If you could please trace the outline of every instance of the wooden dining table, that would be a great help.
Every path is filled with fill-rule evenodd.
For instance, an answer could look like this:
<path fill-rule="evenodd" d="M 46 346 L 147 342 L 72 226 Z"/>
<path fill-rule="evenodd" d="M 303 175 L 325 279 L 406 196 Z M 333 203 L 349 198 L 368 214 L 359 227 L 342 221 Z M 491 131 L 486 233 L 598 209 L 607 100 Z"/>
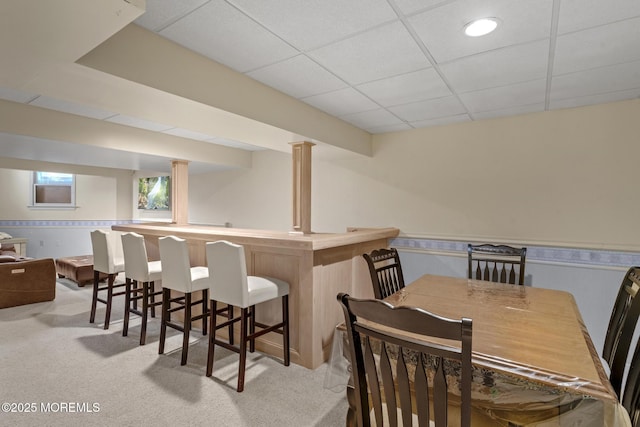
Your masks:
<path fill-rule="evenodd" d="M 572 294 L 563 291 L 527 286 L 505 284 L 426 274 L 384 300 L 395 306 L 409 306 L 418 307 L 441 316 L 456 319 L 465 317 L 473 319 L 472 360 L 473 366 L 472 407 L 495 421 L 495 426 L 567 426 L 630 427 L 630 422 L 608 379 Z"/>

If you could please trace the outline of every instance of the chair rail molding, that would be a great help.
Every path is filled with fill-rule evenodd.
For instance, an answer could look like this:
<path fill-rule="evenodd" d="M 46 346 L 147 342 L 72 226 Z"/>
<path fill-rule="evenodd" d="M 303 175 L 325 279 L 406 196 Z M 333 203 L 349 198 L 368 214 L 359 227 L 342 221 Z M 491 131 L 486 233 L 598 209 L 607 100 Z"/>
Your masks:
<path fill-rule="evenodd" d="M 627 268 L 631 265 L 640 265 L 640 252 L 603 249 L 530 245 L 525 242 L 518 245 L 527 247 L 527 262 L 551 263 L 614 268 L 618 269 Z M 449 240 L 402 236 L 390 240 L 390 246 L 397 248 L 399 251 L 434 252 L 446 253 L 453 256 L 467 257 L 467 240 Z"/>

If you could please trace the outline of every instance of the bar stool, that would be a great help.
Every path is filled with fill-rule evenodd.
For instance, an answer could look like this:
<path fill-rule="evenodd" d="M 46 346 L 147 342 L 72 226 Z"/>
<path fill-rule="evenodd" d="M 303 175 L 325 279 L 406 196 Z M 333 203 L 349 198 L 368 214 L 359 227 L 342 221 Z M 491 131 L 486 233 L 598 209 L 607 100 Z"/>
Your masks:
<path fill-rule="evenodd" d="M 188 248 L 186 240 L 173 236 L 167 236 L 159 239 L 159 245 L 162 273 L 162 315 L 159 348 L 159 354 L 163 354 L 165 342 L 167 326 L 183 332 L 182 356 L 181 365 L 185 365 L 187 361 L 189 338 L 192 322 L 196 320 L 202 319 L 202 334 L 207 335 L 207 306 L 208 292 L 210 285 L 208 267 L 200 266 L 191 267 L 190 262 Z M 171 320 L 171 314 L 179 310 L 184 310 L 184 320 L 182 324 L 176 323 Z M 192 306 L 202 304 L 202 314 L 192 315 Z M 192 293 L 202 290 L 202 300 L 192 300 Z M 180 292 L 181 296 L 171 297 L 171 290 Z M 171 307 L 172 303 L 177 305 Z"/>
<path fill-rule="evenodd" d="M 211 281 L 210 296 L 210 312 L 215 314 L 217 307 L 217 301 L 240 308 L 240 317 L 234 317 L 217 326 L 215 315 L 210 316 L 210 328 L 211 332 L 209 340 L 206 376 L 211 376 L 213 368 L 215 343 L 232 351 L 239 353 L 240 358 L 237 388 L 237 392 L 242 392 L 244 388 L 247 342 L 249 342 L 249 352 L 255 352 L 255 338 L 270 332 L 276 332 L 283 335 L 284 366 L 289 366 L 290 361 L 288 302 L 289 284 L 279 279 L 247 275 L 244 247 L 227 241 L 219 241 L 206 243 L 206 257 Z M 269 326 L 255 321 L 255 305 L 276 298 L 282 298 L 282 322 Z M 231 325 L 237 321 L 241 323 L 241 335 L 239 347 L 233 346 L 232 341 L 228 343 L 215 338 L 216 330 L 226 326 Z M 262 329 L 258 332 L 254 331 L 256 326 Z"/>
<path fill-rule="evenodd" d="M 97 301 L 106 304 L 106 308 L 104 330 L 109 329 L 110 318 L 113 296 L 124 295 L 125 291 L 114 292 L 114 290 L 125 286 L 125 283 L 115 285 L 115 278 L 119 273 L 124 271 L 124 261 L 122 257 L 116 257 L 112 246 L 112 242 L 108 233 L 102 230 L 95 230 L 91 232 L 91 238 L 94 262 L 94 282 L 92 302 L 90 318 L 90 323 L 94 323 L 97 306 Z M 108 276 L 105 286 L 100 287 L 100 273 L 104 273 Z M 107 295 L 106 300 L 99 297 L 100 291 L 107 291 Z"/>
<path fill-rule="evenodd" d="M 150 308 L 152 317 L 155 317 L 155 307 L 162 304 L 162 300 L 155 302 L 155 295 L 162 295 L 162 290 L 155 291 L 155 282 L 162 279 L 161 261 L 149 261 L 143 236 L 133 232 L 121 235 L 124 256 L 126 285 L 123 335 L 127 337 L 130 313 L 138 314 L 142 318 L 140 338 L 140 345 L 145 345 L 148 314 Z M 141 300 L 142 307 L 138 311 L 136 301 Z M 132 282 L 136 286 L 132 288 Z"/>

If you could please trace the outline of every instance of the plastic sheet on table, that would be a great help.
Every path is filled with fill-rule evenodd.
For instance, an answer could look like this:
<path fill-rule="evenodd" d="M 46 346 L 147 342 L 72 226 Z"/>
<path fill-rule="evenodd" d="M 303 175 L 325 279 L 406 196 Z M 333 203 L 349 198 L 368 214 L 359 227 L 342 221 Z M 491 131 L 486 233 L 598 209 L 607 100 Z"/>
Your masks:
<path fill-rule="evenodd" d="M 331 355 L 328 362 L 324 380 L 324 388 L 337 392 L 345 392 L 347 384 L 351 374 L 348 360 L 344 355 L 344 332 L 336 328 L 333 339 Z"/>
<path fill-rule="evenodd" d="M 531 371 L 519 369 L 517 365 L 508 368 L 503 365 L 500 371 L 483 366 L 474 365 L 472 389 L 473 408 L 492 420 L 492 427 L 520 426 L 525 427 L 632 427 L 625 409 L 618 403 L 598 399 L 588 394 L 589 382 L 559 376 L 555 377 L 551 373 L 532 375 Z M 324 387 L 337 392 L 344 392 L 351 375 L 348 360 L 345 356 L 344 347 L 344 331 L 337 327 L 334 336 L 331 355 L 325 376 Z M 457 371 L 460 367 L 454 363 L 445 365 L 451 395 L 459 395 L 457 388 Z M 397 358 L 397 350 L 391 347 L 386 348 L 391 357 Z M 415 356 L 405 349 L 404 358 L 410 358 Z M 431 370 L 430 361 L 426 359 L 428 376 Z M 550 380 L 555 386 L 549 385 Z"/>

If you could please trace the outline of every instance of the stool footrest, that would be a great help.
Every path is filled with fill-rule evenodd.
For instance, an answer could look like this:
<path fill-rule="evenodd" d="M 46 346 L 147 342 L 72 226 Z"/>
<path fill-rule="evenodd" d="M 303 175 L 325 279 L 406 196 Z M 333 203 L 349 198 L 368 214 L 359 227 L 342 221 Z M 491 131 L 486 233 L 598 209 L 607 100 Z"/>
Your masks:
<path fill-rule="evenodd" d="M 215 339 L 214 342 L 215 344 L 225 348 L 231 351 L 233 351 L 237 353 L 240 353 L 240 349 L 239 347 L 228 343 L 228 342 Z"/>
<path fill-rule="evenodd" d="M 255 338 L 259 336 L 269 332 L 273 332 L 281 334 L 283 334 L 283 330 L 282 329 L 284 326 L 284 322 L 279 323 L 274 325 L 266 325 L 261 323 L 255 322 L 255 326 L 262 328 L 262 331 L 257 332 L 254 334 L 250 336 L 247 337 L 250 338 Z"/>

